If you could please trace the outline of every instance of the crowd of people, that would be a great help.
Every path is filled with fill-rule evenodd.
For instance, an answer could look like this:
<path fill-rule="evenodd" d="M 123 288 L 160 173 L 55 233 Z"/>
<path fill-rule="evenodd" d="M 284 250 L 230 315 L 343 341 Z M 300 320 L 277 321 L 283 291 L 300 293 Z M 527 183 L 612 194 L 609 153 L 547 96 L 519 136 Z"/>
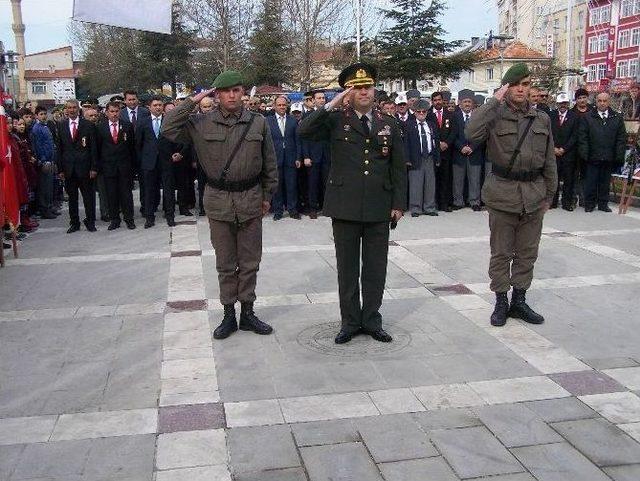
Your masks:
<path fill-rule="evenodd" d="M 88 231 L 96 231 L 96 218 L 108 223 L 108 230 L 119 229 L 123 220 L 129 230 L 136 228 L 133 195 L 136 179 L 139 186 L 140 211 L 146 228 L 154 227 L 156 212 L 161 204 L 167 225 L 175 226 L 175 212 L 186 216 L 205 215 L 203 196 L 207 179 L 190 144 L 169 141 L 161 132 L 164 114 L 180 103 L 155 96 L 142 107 L 137 92 L 128 89 L 123 96 L 115 96 L 103 110 L 94 102 L 67 101 L 62 109 L 51 112 L 32 101 L 8 113 L 11 163 L 2 175 L 12 177 L 15 209 L 20 213 L 4 229 L 16 229 L 21 237 L 39 227 L 38 219 L 53 219 L 60 216 L 63 199 L 69 203 L 69 234 L 80 230 L 79 197 L 83 200 L 85 217 L 82 222 Z M 484 99 L 469 90 L 460 90 L 456 104 L 449 92 L 435 92 L 426 100 L 417 89 L 404 93 L 388 95 L 376 91 L 375 109 L 400 126 L 403 133 L 405 163 L 408 170 L 408 205 L 411 216 L 434 216 L 468 207 L 477 212 L 483 209 L 482 186 L 491 169 L 491 160 L 486 155 L 486 146 L 467 140 L 464 127 Z M 589 104 L 589 92 L 579 88 L 571 100 L 565 92 L 557 95 L 553 111 L 546 92 L 532 86 L 529 99 L 530 107 L 547 113 L 551 120 L 559 178 L 559 187 L 552 206 L 571 211 L 579 205 L 589 212 L 597 208 L 608 212 L 610 173 L 623 162 L 627 142 L 622 114 L 609 106 L 609 95 L 600 93 L 594 105 Z M 306 92 L 303 102 L 292 104 L 285 95 L 276 97 L 270 105 L 256 97 L 242 96 L 244 108 L 266 116 L 276 153 L 278 172 L 278 186 L 270 211 L 274 221 L 282 219 L 286 212 L 291 219 L 300 219 L 303 214 L 315 220 L 322 211 L 324 193 L 331 165 L 331 150 L 328 141 L 303 140 L 298 134 L 298 123 L 314 110 L 323 108 L 327 100 L 324 90 Z M 205 115 L 217 107 L 218 99 L 213 95 L 201 99 L 192 115 Z M 621 106 L 637 116 L 640 105 L 631 94 L 631 104 Z"/>

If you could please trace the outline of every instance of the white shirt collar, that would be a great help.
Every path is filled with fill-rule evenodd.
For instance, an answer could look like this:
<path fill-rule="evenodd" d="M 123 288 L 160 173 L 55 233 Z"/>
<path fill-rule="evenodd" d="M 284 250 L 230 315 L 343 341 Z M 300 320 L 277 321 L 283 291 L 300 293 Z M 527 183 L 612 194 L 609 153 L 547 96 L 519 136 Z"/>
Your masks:
<path fill-rule="evenodd" d="M 153 116 L 155 115 L 151 114 L 152 121 L 155 121 L 155 119 L 159 119 L 161 122 L 162 118 L 162 114 L 158 116 Z"/>
<path fill-rule="evenodd" d="M 72 126 L 72 121 L 73 123 L 74 121 L 77 126 L 79 123 L 79 116 L 74 119 L 69 118 L 68 121 L 70 126 L 71 124 Z"/>

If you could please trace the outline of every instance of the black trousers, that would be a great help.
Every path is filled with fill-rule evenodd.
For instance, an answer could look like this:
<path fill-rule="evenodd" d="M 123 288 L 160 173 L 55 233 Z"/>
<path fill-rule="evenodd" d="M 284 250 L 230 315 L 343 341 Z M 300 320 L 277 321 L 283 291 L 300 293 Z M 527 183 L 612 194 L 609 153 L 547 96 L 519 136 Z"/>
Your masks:
<path fill-rule="evenodd" d="M 576 160 L 571 159 L 557 159 L 558 181 L 558 187 L 553 202 L 553 207 L 557 206 L 560 198 L 560 193 L 562 193 L 561 205 L 566 208 L 572 206 L 575 189 L 575 182 L 577 174 Z"/>
<path fill-rule="evenodd" d="M 586 174 L 584 182 L 584 187 L 585 207 L 606 207 L 609 201 L 610 183 L 612 168 L 611 164 L 607 163 L 596 164 L 590 163 L 586 165 Z"/>
<path fill-rule="evenodd" d="M 177 203 L 181 209 L 187 209 L 195 203 L 194 198 L 194 186 L 190 171 L 192 166 L 184 158 L 182 161 L 173 163 L 174 184 L 177 191 Z M 190 188 L 192 192 L 188 192 Z"/>
<path fill-rule="evenodd" d="M 120 222 L 120 211 L 125 222 L 133 221 L 134 217 L 133 196 L 132 188 L 133 184 L 132 171 L 130 167 L 125 165 L 117 165 L 115 175 L 105 176 L 105 181 L 108 199 L 109 213 L 112 221 Z"/>
<path fill-rule="evenodd" d="M 204 194 L 206 183 L 206 175 L 198 164 L 197 171 L 198 197 L 198 203 L 200 210 L 204 210 L 204 206 L 203 202 Z"/>
<path fill-rule="evenodd" d="M 373 330 L 381 329 L 382 324 L 382 317 L 379 311 L 381 306 L 386 278 L 389 232 L 389 222 L 367 223 L 332 219 L 334 241 L 336 252 L 341 317 L 342 321 L 342 328 L 352 334 L 360 329 Z M 360 282 L 362 286 L 362 308 L 360 294 Z"/>
<path fill-rule="evenodd" d="M 155 211 L 158 201 L 157 194 L 160 188 L 164 191 L 162 196 L 164 213 L 167 218 L 173 218 L 175 214 L 174 178 L 172 164 L 158 161 L 155 168 L 151 170 L 143 170 L 145 189 L 145 218 L 155 220 Z"/>
<path fill-rule="evenodd" d="M 70 225 L 75 226 L 80 226 L 79 211 L 79 192 L 82 196 L 85 211 L 85 218 L 89 224 L 95 224 L 95 214 L 96 202 L 95 185 L 94 180 L 89 178 L 88 173 L 86 177 L 79 177 L 75 172 L 70 176 L 65 178 L 65 187 L 67 191 L 69 208 Z"/>
<path fill-rule="evenodd" d="M 308 196 L 310 209 L 315 210 L 321 210 L 324 193 L 329 173 L 330 163 L 326 161 L 318 163 L 314 162 L 310 168 L 307 168 L 308 180 Z"/>
<path fill-rule="evenodd" d="M 450 206 L 452 202 L 452 173 L 451 156 L 448 148 L 445 152 L 441 152 L 440 161 L 440 166 L 436 168 L 436 195 L 438 207 L 439 210 L 443 210 Z"/>

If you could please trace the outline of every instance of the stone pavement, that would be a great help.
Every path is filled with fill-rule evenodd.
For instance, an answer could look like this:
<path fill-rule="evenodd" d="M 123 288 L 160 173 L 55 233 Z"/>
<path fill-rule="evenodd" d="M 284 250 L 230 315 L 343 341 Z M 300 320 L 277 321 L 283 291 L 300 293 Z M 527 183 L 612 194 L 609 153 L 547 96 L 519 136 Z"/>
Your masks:
<path fill-rule="evenodd" d="M 265 221 L 265 254 L 259 275 L 257 313 L 275 327 L 275 335 L 263 337 L 240 331 L 225 341 L 212 341 L 211 332 L 221 317 L 217 281 L 206 221 L 179 217 L 180 225 L 171 229 L 160 223 L 153 229 L 107 231 L 103 223 L 97 233 L 66 234 L 65 217 L 46 223 L 22 245 L 20 259 L 8 255 L 7 267 L 0 271 L 0 480 L 81 481 L 408 481 L 478 479 L 497 481 L 637 481 L 640 477 L 640 317 L 636 309 L 640 283 L 640 210 L 625 215 L 555 211 L 548 213 L 534 285 L 527 296 L 548 322 L 536 327 L 513 320 L 499 330 L 488 325 L 492 299 L 486 274 L 489 254 L 487 215 L 466 210 L 434 218 L 404 219 L 392 234 L 388 280 L 383 309 L 385 324 L 396 340 L 388 346 L 360 336 L 342 347 L 332 343 L 339 321 L 335 264 L 329 219 Z"/>

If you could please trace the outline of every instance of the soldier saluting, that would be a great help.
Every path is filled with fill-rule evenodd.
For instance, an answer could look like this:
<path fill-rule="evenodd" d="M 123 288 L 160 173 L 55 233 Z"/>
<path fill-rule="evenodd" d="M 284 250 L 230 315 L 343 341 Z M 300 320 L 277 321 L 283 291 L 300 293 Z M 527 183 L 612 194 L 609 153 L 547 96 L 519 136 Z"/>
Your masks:
<path fill-rule="evenodd" d="M 507 317 L 519 318 L 527 322 L 537 324 L 544 322 L 544 318 L 526 304 L 525 293 L 532 283 L 534 263 L 537 259 L 544 215 L 553 200 L 557 186 L 557 171 L 550 119 L 547 114 L 536 109 L 529 103 L 528 98 L 531 87 L 530 73 L 526 64 L 519 63 L 512 66 L 505 74 L 502 80 L 502 86 L 487 103 L 477 108 L 466 125 L 464 132 L 468 140 L 475 143 L 486 142 L 488 159 L 492 162 L 492 171 L 482 189 L 482 197 L 489 211 L 491 257 L 489 266 L 490 288 L 496 295 L 496 306 L 491 318 L 491 325 L 500 326 L 505 325 Z M 512 285 L 513 292 L 510 306 L 507 295 Z"/>
<path fill-rule="evenodd" d="M 299 126 L 299 135 L 306 140 L 326 140 L 330 142 L 332 164 L 326 189 L 323 213 L 332 218 L 333 233 L 336 252 L 342 327 L 334 341 L 339 344 L 349 342 L 355 334 L 362 332 L 381 342 L 390 342 L 393 338 L 382 329 L 382 317 L 380 311 L 386 276 L 390 221 L 394 223 L 401 218 L 406 207 L 407 197 L 406 190 L 407 180 L 401 131 L 394 118 L 373 110 L 376 73 L 375 68 L 363 63 L 358 63 L 345 68 L 339 76 L 340 86 L 346 89 L 326 105 L 305 117 Z M 339 111 L 346 96 L 350 107 Z M 362 307 L 360 303 L 360 281 L 362 285 Z M 362 275 L 360 275 L 360 256 L 362 256 Z"/>
<path fill-rule="evenodd" d="M 192 143 L 207 180 L 204 196 L 204 204 L 210 227 L 212 243 L 215 251 L 220 290 L 220 300 L 224 307 L 224 318 L 214 332 L 214 338 L 222 340 L 238 329 L 234 303 L 241 302 L 240 329 L 253 331 L 258 334 L 270 334 L 273 328 L 257 318 L 253 310 L 257 273 L 262 255 L 262 216 L 269 211 L 271 198 L 278 184 L 275 150 L 266 119 L 245 109 L 242 100 L 244 92 L 242 75 L 235 71 L 225 71 L 218 76 L 213 85 L 220 102 L 219 108 L 205 114 L 196 116 L 191 115 L 196 105 L 214 90 L 207 90 L 185 100 L 167 114 L 162 126 L 162 134 L 171 141 Z"/>

